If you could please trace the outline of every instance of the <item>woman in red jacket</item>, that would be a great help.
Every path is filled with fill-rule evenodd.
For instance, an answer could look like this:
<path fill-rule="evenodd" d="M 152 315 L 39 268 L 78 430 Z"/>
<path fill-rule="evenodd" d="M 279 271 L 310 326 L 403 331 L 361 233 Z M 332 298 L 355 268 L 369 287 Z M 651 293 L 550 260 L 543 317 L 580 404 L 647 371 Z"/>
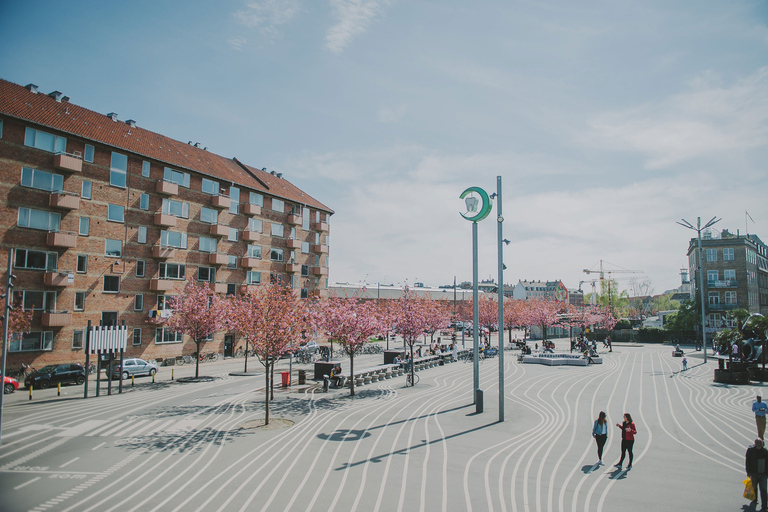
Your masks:
<path fill-rule="evenodd" d="M 625 455 L 628 451 L 629 457 L 629 463 L 626 470 L 632 469 L 634 436 L 637 432 L 636 428 L 629 413 L 624 413 L 624 421 L 621 425 L 617 423 L 616 426 L 622 430 L 621 452 L 621 458 L 618 464 L 614 466 L 621 470 Z"/>

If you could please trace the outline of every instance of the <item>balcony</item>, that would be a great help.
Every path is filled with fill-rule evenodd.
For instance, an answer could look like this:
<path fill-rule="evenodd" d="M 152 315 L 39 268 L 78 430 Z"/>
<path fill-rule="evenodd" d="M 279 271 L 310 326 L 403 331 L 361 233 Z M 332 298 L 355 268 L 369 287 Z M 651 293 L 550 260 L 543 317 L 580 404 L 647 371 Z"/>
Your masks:
<path fill-rule="evenodd" d="M 154 214 L 154 224 L 158 226 L 176 227 L 176 217 L 172 215 L 159 212 Z"/>
<path fill-rule="evenodd" d="M 155 245 L 152 249 L 152 253 L 153 257 L 157 258 L 166 259 L 175 257 L 175 249 L 171 247 L 163 246 L 159 245 Z"/>
<path fill-rule="evenodd" d="M 244 205 L 243 206 L 243 214 L 252 216 L 261 215 L 262 210 L 261 206 L 248 203 Z"/>
<path fill-rule="evenodd" d="M 311 224 L 312 229 L 317 231 L 328 232 L 329 228 L 328 223 L 324 222 L 315 222 Z"/>
<path fill-rule="evenodd" d="M 291 263 L 287 264 L 286 265 L 286 272 L 291 273 L 299 273 L 301 270 L 302 265 L 301 264 Z"/>
<path fill-rule="evenodd" d="M 227 283 L 213 283 L 213 288 L 215 293 L 226 294 L 227 290 Z"/>
<path fill-rule="evenodd" d="M 738 280 L 732 280 L 710 281 L 707 282 L 707 287 L 714 288 L 734 288 L 738 287 Z"/>
<path fill-rule="evenodd" d="M 241 285 L 240 290 L 240 294 L 255 293 L 258 289 L 258 285 Z"/>
<path fill-rule="evenodd" d="M 165 279 L 150 279 L 150 291 L 169 291 L 173 290 L 175 284 L 173 280 Z"/>
<path fill-rule="evenodd" d="M 707 304 L 707 311 L 724 311 L 736 309 L 738 308 L 738 304 L 730 304 L 721 303 L 717 304 Z"/>
<path fill-rule="evenodd" d="M 302 223 L 302 217 L 298 215 L 292 214 L 290 215 L 289 215 L 287 219 L 287 223 L 290 225 L 301 225 Z"/>
<path fill-rule="evenodd" d="M 310 291 L 310 296 L 319 298 L 328 296 L 328 290 L 324 289 L 315 289 Z"/>
<path fill-rule="evenodd" d="M 228 262 L 228 255 L 214 253 L 209 255 L 208 262 L 213 265 L 226 265 Z"/>
<path fill-rule="evenodd" d="M 173 196 L 178 195 L 178 184 L 163 180 L 158 180 L 156 187 L 156 192 L 165 195 Z"/>
<path fill-rule="evenodd" d="M 64 153 L 58 153 L 54 155 L 54 169 L 75 172 L 82 172 L 82 159 L 79 153 L 70 154 Z"/>
<path fill-rule="evenodd" d="M 328 268 L 326 267 L 316 267 L 312 269 L 312 274 L 316 276 L 327 276 L 328 274 Z"/>
<path fill-rule="evenodd" d="M 51 272 L 46 272 L 44 275 L 44 285 L 51 287 L 66 287 L 73 286 L 74 282 L 74 273 L 67 271 L 55 271 Z"/>
<path fill-rule="evenodd" d="M 77 245 L 77 240 L 78 234 L 71 232 L 64 232 L 60 231 L 58 232 L 49 232 L 47 236 L 47 245 L 52 247 L 75 248 Z"/>
<path fill-rule="evenodd" d="M 301 249 L 302 245 L 302 241 L 295 239 L 288 239 L 286 242 L 286 247 L 290 249 Z"/>
<path fill-rule="evenodd" d="M 245 241 L 253 242 L 254 241 L 259 241 L 262 234 L 256 231 L 251 231 L 247 230 L 242 232 L 242 239 Z"/>
<path fill-rule="evenodd" d="M 49 206 L 59 208 L 71 210 L 75 210 L 79 209 L 80 197 L 71 193 L 57 192 L 50 195 L 49 200 Z"/>
<path fill-rule="evenodd" d="M 247 268 L 258 268 L 260 265 L 262 260 L 260 258 L 244 257 L 240 261 L 241 266 Z"/>
<path fill-rule="evenodd" d="M 321 244 L 311 245 L 311 252 L 326 254 L 327 254 L 329 250 L 328 245 Z"/>
<path fill-rule="evenodd" d="M 66 311 L 62 312 L 50 311 L 52 312 L 45 312 L 42 314 L 42 318 L 41 322 L 44 327 L 59 327 L 70 326 L 72 323 L 72 314 Z"/>
<path fill-rule="evenodd" d="M 231 202 L 229 197 L 221 195 L 213 196 L 211 204 L 214 208 L 223 209 L 229 209 Z"/>
<path fill-rule="evenodd" d="M 216 224 L 210 226 L 210 235 L 220 237 L 229 236 L 229 227 L 222 225 Z"/>

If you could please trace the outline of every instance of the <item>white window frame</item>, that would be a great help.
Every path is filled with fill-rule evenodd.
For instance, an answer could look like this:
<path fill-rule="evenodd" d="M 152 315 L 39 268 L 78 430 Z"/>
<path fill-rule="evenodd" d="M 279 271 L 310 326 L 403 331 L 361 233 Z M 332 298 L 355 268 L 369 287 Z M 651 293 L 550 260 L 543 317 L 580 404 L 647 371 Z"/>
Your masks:
<path fill-rule="evenodd" d="M 141 345 L 142 335 L 142 329 L 140 328 L 135 328 L 133 329 L 132 338 L 132 345 L 135 346 L 139 346 Z M 136 341 L 138 337 L 138 344 Z"/>
<path fill-rule="evenodd" d="M 89 144 L 85 144 L 84 147 L 84 158 L 83 158 L 85 162 L 92 163 L 94 162 L 95 152 L 95 148 L 94 146 Z"/>
<path fill-rule="evenodd" d="M 216 267 L 211 267 L 202 266 L 198 268 L 198 276 L 197 280 L 201 282 L 205 282 L 214 283 L 216 276 Z M 204 270 L 208 275 L 208 279 L 202 279 L 201 274 Z"/>
<path fill-rule="evenodd" d="M 138 229 L 137 239 L 138 243 L 143 244 L 147 243 L 147 227 L 145 226 L 139 226 Z"/>
<path fill-rule="evenodd" d="M 105 257 L 121 258 L 123 254 L 122 240 L 110 239 L 105 239 L 105 249 L 104 253 Z M 113 247 L 112 252 L 114 252 L 114 247 L 116 243 L 119 244 L 119 254 L 110 254 L 108 249 L 108 245 L 111 245 Z"/>
<path fill-rule="evenodd" d="M 18 207 L 18 218 L 17 225 L 21 227 L 46 231 L 51 232 L 58 232 L 60 229 L 61 215 L 55 212 L 50 212 L 23 207 Z M 47 217 L 46 227 L 32 225 L 33 217 Z"/>
<path fill-rule="evenodd" d="M 205 207 L 201 207 L 200 221 L 206 223 L 213 225 L 218 225 L 218 216 L 219 212 L 215 209 Z"/>
<path fill-rule="evenodd" d="M 81 198 L 86 199 L 92 199 L 92 182 L 88 180 L 83 180 L 81 186 Z"/>
<path fill-rule="evenodd" d="M 263 250 L 260 245 L 252 244 L 248 244 L 247 248 L 247 252 L 246 254 L 248 258 L 254 258 L 261 259 L 263 254 Z"/>
<path fill-rule="evenodd" d="M 27 249 L 16 249 L 14 257 L 14 268 L 32 270 L 54 271 L 58 269 L 58 253 L 51 251 L 43 251 Z M 30 266 L 30 255 L 35 259 L 44 258 L 45 265 L 43 267 L 35 266 Z M 23 265 L 19 265 L 19 259 L 23 256 Z"/>
<path fill-rule="evenodd" d="M 723 248 L 723 261 L 734 261 L 735 259 L 735 253 L 734 248 Z"/>
<path fill-rule="evenodd" d="M 66 147 L 67 139 L 56 135 L 29 127 L 26 126 L 24 144 L 27 146 L 32 147 L 53 153 L 66 153 Z M 41 139 L 40 135 L 44 135 L 52 138 L 53 146 L 49 148 Z"/>
<path fill-rule="evenodd" d="M 248 285 L 257 285 L 261 284 L 261 272 L 257 271 L 248 271 L 247 273 L 247 277 L 246 281 Z"/>
<path fill-rule="evenodd" d="M 251 217 L 248 220 L 248 230 L 251 231 L 261 233 L 263 232 L 263 220 Z"/>
<path fill-rule="evenodd" d="M 238 230 L 237 228 L 229 227 L 228 241 L 233 242 L 237 242 L 238 240 Z"/>
<path fill-rule="evenodd" d="M 55 291 L 25 290 L 14 290 L 13 293 L 14 302 L 19 301 L 26 311 L 42 311 L 47 312 L 56 310 L 56 305 L 57 295 Z M 41 294 L 42 302 L 41 307 L 35 307 L 35 304 L 27 304 L 26 301 L 28 294 Z"/>
<path fill-rule="evenodd" d="M 164 247 L 172 247 L 182 249 L 187 249 L 187 233 L 182 233 L 171 231 L 161 230 L 160 245 Z M 177 236 L 179 240 L 178 244 L 175 243 Z"/>
<path fill-rule="evenodd" d="M 216 196 L 219 195 L 220 184 L 216 181 L 203 177 L 201 185 L 201 191 L 207 194 Z"/>
<path fill-rule="evenodd" d="M 88 217 L 80 217 L 79 220 L 78 232 L 79 236 L 89 236 L 90 218 Z"/>
<path fill-rule="evenodd" d="M 214 238 L 210 237 L 200 236 L 199 239 L 199 251 L 211 254 L 217 253 L 217 247 L 218 241 Z"/>
<path fill-rule="evenodd" d="M 160 279 L 179 280 L 184 280 L 186 277 L 186 264 L 173 263 L 161 262 L 158 267 L 158 275 Z"/>
<path fill-rule="evenodd" d="M 190 174 L 167 167 L 164 167 L 164 181 L 177 184 L 178 185 L 185 188 L 190 188 Z"/>
<path fill-rule="evenodd" d="M 121 280 L 119 275 L 104 275 L 102 292 L 106 294 L 116 294 L 120 293 L 121 285 Z M 108 279 L 110 283 L 114 283 L 115 278 L 117 281 L 117 290 L 107 289 Z"/>
<path fill-rule="evenodd" d="M 150 177 L 150 162 L 145 160 L 143 161 L 142 162 L 142 176 L 145 177 Z"/>
<path fill-rule="evenodd" d="M 87 273 L 88 261 L 88 256 L 84 254 L 79 254 L 77 257 L 76 270 L 77 268 L 76 272 L 79 273 L 83 274 Z M 84 266 L 83 270 L 80 270 L 80 261 L 84 261 Z"/>
<path fill-rule="evenodd" d="M 249 204 L 256 205 L 262 207 L 263 207 L 264 200 L 264 196 L 262 194 L 255 192 L 250 192 L 249 197 Z"/>
<path fill-rule="evenodd" d="M 273 197 L 271 201 L 271 210 L 282 213 L 286 212 L 285 211 L 285 203 L 283 200 L 276 198 Z"/>
<path fill-rule="evenodd" d="M 284 252 L 282 248 L 277 248 L 274 247 L 270 248 L 270 259 L 271 261 L 275 261 L 282 262 L 284 258 Z"/>
<path fill-rule="evenodd" d="M 72 347 L 73 350 L 78 350 L 83 348 L 84 336 L 84 330 L 73 330 Z"/>
<path fill-rule="evenodd" d="M 22 170 L 20 183 L 22 187 L 31 188 L 48 192 L 61 192 L 63 189 L 63 175 L 58 174 L 38 169 L 23 166 Z M 40 180 L 50 182 L 44 184 L 40 183 Z"/>
<path fill-rule="evenodd" d="M 140 202 L 139 207 L 140 209 L 145 211 L 149 210 L 149 194 L 143 192 L 140 196 Z"/>
<path fill-rule="evenodd" d="M 226 267 L 227 269 L 231 269 L 233 270 L 237 269 L 237 256 L 232 255 L 228 255 L 228 261 Z"/>
<path fill-rule="evenodd" d="M 33 332 L 25 333 L 21 338 L 14 336 L 9 342 L 9 352 L 22 352 L 45 351 L 52 351 L 53 347 L 53 331 L 31 331 Z M 35 335 L 39 335 L 38 345 L 33 348 L 24 348 L 25 342 L 26 340 L 28 345 L 28 339 Z"/>
<path fill-rule="evenodd" d="M 143 294 L 135 294 L 134 297 L 134 311 L 143 311 L 144 307 L 144 305 L 143 301 L 144 297 Z"/>
<path fill-rule="evenodd" d="M 127 155 L 113 151 L 111 152 L 110 172 L 110 185 L 120 188 L 127 188 L 127 179 L 128 159 Z M 124 162 L 124 168 L 121 166 Z"/>
<path fill-rule="evenodd" d="M 183 333 L 174 332 L 169 329 L 159 327 L 157 329 L 156 327 L 155 344 L 162 344 L 183 343 Z M 158 336 L 161 339 L 158 342 Z"/>
<path fill-rule="evenodd" d="M 185 202 L 175 200 L 166 198 L 163 198 L 162 203 L 162 213 L 170 215 L 181 218 L 189 218 L 189 204 Z"/>
<path fill-rule="evenodd" d="M 125 215 L 125 211 L 124 207 L 120 205 L 108 204 L 107 221 L 112 222 L 120 223 L 124 223 Z"/>
<path fill-rule="evenodd" d="M 271 222 L 271 233 L 270 233 L 272 237 L 284 237 L 285 228 L 283 224 L 273 222 L 272 224 Z"/>
<path fill-rule="evenodd" d="M 145 277 L 146 267 L 146 265 L 145 260 L 137 260 L 135 269 L 135 276 L 138 277 Z"/>

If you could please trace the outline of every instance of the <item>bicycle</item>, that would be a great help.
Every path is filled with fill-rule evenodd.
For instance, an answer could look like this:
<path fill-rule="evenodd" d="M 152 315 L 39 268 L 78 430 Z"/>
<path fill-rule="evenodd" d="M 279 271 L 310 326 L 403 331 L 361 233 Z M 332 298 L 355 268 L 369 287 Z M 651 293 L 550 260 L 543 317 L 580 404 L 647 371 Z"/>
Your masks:
<path fill-rule="evenodd" d="M 183 363 L 181 364 L 192 364 L 195 360 L 193 357 L 193 355 L 185 355 L 182 357 Z"/>
<path fill-rule="evenodd" d="M 185 364 L 185 356 L 176 356 L 175 359 L 175 365 L 180 366 Z"/>
<path fill-rule="evenodd" d="M 214 352 L 210 352 L 212 353 L 208 353 L 206 359 L 213 362 L 218 360 L 218 353 Z"/>
<path fill-rule="evenodd" d="M 414 374 L 408 373 L 406 375 L 406 384 L 405 382 L 406 387 L 410 387 L 414 386 L 419 383 L 419 378 L 418 374 Z"/>
<path fill-rule="evenodd" d="M 90 375 L 97 373 L 97 371 L 98 371 L 95 363 L 90 363 L 88 366 L 87 370 L 87 374 Z"/>
<path fill-rule="evenodd" d="M 243 358 L 245 355 L 245 351 L 240 347 L 235 351 L 234 356 L 236 358 Z"/>

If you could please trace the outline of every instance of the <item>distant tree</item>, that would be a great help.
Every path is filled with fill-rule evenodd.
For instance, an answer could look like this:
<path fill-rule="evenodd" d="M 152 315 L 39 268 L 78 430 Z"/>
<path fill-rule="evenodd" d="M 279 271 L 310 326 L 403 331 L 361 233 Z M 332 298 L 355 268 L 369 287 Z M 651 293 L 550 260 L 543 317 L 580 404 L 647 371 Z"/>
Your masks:
<path fill-rule="evenodd" d="M 419 297 L 405 285 L 402 295 L 395 303 L 395 326 L 399 334 L 403 336 L 405 342 L 410 350 L 410 371 L 412 380 L 415 371 L 413 362 L 414 352 L 414 345 L 429 326 L 431 312 L 430 311 L 429 299 Z"/>
<path fill-rule="evenodd" d="M 678 311 L 667 316 L 666 329 L 672 331 L 690 331 L 695 330 L 700 318 L 696 305 L 693 300 L 687 299 L 681 303 Z"/>
<path fill-rule="evenodd" d="M 10 344 L 11 340 L 23 337 L 23 335 L 31 331 L 33 312 L 25 310 L 21 300 L 11 300 L 11 309 L 5 312 L 8 318 L 8 343 Z M 4 287 L 0 285 L 0 297 L 3 301 L 4 308 L 5 291 Z"/>
<path fill-rule="evenodd" d="M 652 307 L 651 314 L 655 314 L 661 311 L 665 311 L 678 310 L 681 304 L 680 301 L 672 299 L 673 293 L 667 293 L 654 298 Z"/>
<path fill-rule="evenodd" d="M 736 321 L 736 326 L 739 331 L 743 334 L 743 328 L 746 321 L 750 316 L 751 314 L 747 309 L 743 308 L 738 308 L 729 312 L 727 316 L 732 319 Z"/>
<path fill-rule="evenodd" d="M 171 316 L 167 318 L 158 317 L 152 322 L 161 324 L 171 331 L 183 334 L 191 337 L 196 347 L 196 356 L 195 378 L 199 378 L 199 357 L 201 345 L 212 338 L 214 333 L 223 329 L 224 323 L 223 302 L 215 292 L 211 284 L 203 281 L 199 286 L 190 279 L 186 282 L 182 296 L 170 296 L 167 303 L 172 312 Z"/>
<path fill-rule="evenodd" d="M 543 340 L 547 340 L 547 329 L 568 321 L 561 315 L 567 312 L 567 304 L 558 301 L 534 298 L 528 301 L 528 306 L 525 315 L 527 325 L 536 325 L 542 329 Z"/>
<path fill-rule="evenodd" d="M 632 278 L 629 282 L 629 286 L 632 297 L 628 299 L 628 315 L 630 318 L 643 319 L 652 314 L 653 304 L 648 298 L 653 292 L 652 281 L 648 278 Z"/>

